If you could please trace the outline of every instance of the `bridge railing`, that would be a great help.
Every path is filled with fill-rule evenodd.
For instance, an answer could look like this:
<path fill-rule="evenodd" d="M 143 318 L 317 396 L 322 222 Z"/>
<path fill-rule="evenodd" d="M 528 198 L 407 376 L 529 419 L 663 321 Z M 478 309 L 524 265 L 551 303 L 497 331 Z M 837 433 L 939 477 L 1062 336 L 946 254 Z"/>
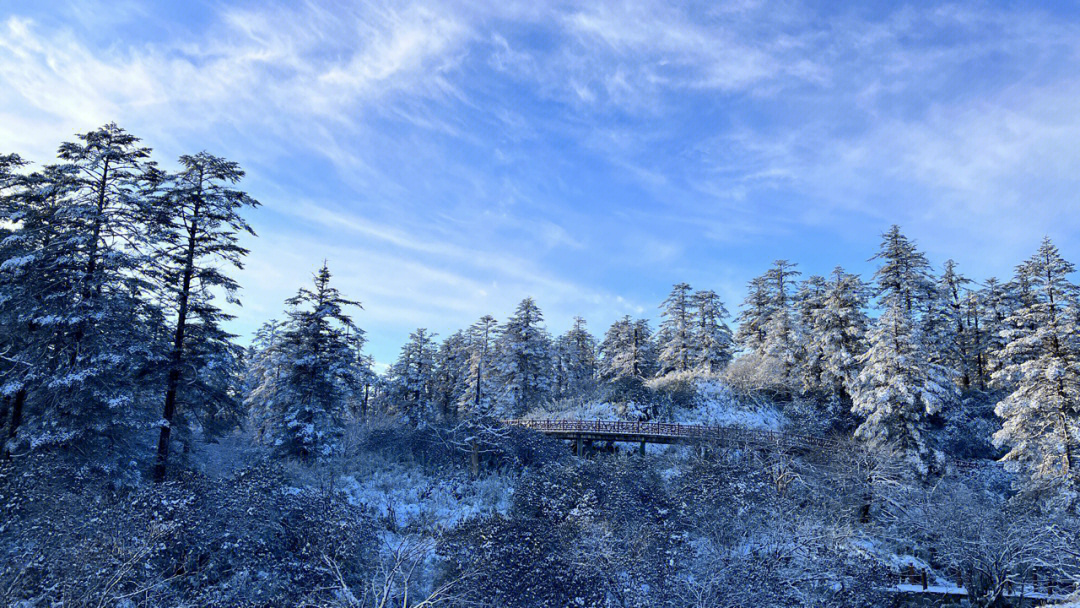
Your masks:
<path fill-rule="evenodd" d="M 531 429 L 550 434 L 565 435 L 588 434 L 614 437 L 655 438 L 667 441 L 682 439 L 716 440 L 731 444 L 749 444 L 776 446 L 780 448 L 802 450 L 814 449 L 824 451 L 840 449 L 842 445 L 840 441 L 819 436 L 715 425 L 692 425 L 677 423 L 649 421 L 577 420 L 555 419 L 505 419 L 503 424 Z M 978 461 L 954 459 L 949 461 L 958 471 L 971 472 L 985 468 L 988 461 Z"/>

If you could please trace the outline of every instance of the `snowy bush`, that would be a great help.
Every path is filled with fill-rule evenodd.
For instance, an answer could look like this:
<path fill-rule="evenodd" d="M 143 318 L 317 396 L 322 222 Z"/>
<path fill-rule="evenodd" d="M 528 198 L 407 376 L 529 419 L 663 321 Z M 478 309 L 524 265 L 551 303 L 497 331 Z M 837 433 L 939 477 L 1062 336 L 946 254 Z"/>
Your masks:
<path fill-rule="evenodd" d="M 187 472 L 174 481 L 135 489 L 111 488 L 104 477 L 88 477 L 45 457 L 23 465 L 25 472 L 15 476 L 7 466 L 0 477 L 0 496 L 5 512 L 0 576 L 3 604 L 61 602 L 66 606 L 113 605 L 127 598 L 144 605 L 224 606 L 245 604 L 334 605 L 350 588 L 361 589 L 369 577 L 375 548 L 374 523 L 365 513 L 331 492 L 293 487 L 281 469 L 265 465 L 248 469 L 231 478 L 217 481 Z"/>

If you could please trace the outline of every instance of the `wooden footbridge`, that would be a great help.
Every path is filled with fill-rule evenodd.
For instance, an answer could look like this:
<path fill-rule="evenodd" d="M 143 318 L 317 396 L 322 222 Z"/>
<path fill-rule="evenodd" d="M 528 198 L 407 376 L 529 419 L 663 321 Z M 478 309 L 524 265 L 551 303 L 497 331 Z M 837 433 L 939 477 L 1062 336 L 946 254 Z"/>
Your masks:
<path fill-rule="evenodd" d="M 778 449 L 797 452 L 834 452 L 844 447 L 840 441 L 824 437 L 731 426 L 707 425 L 693 425 L 664 422 L 615 421 L 601 420 L 516 419 L 507 419 L 502 422 L 507 425 L 535 430 L 547 435 L 573 441 L 577 452 L 580 456 L 588 444 L 594 442 L 622 442 L 638 444 L 643 453 L 645 444 L 711 443 L 730 448 L 749 447 L 760 449 Z M 970 471 L 985 467 L 993 461 L 981 461 L 952 459 L 949 463 L 959 470 Z"/>

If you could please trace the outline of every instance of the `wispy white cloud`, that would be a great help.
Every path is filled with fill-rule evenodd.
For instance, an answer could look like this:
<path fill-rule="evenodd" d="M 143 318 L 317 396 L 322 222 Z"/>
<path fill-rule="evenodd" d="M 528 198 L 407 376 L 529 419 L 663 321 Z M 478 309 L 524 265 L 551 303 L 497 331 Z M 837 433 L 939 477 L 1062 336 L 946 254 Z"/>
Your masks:
<path fill-rule="evenodd" d="M 0 8 L 0 146 L 45 161 L 60 141 L 114 118 L 169 157 L 201 148 L 239 160 L 250 172 L 249 186 L 267 206 L 252 219 L 261 234 L 242 280 L 249 287 L 244 324 L 268 318 L 325 257 L 348 292 L 364 300 L 373 331 L 395 342 L 413 325 L 449 328 L 488 312 L 503 315 L 525 294 L 538 297 L 556 328 L 578 313 L 597 319 L 595 330 L 621 314 L 654 314 L 654 303 L 675 280 L 693 279 L 695 286 L 715 288 L 736 305 L 745 281 L 776 257 L 806 254 L 822 273 L 838 262 L 866 260 L 882 227 L 900 221 L 941 257 L 962 242 L 970 272 L 1010 266 L 1044 231 L 1075 241 L 1080 219 L 1073 211 L 1080 157 L 1077 151 L 1080 29 L 1074 20 L 1031 8 L 959 5 L 823 8 L 801 2 L 701 4 L 663 1 L 571 3 L 376 0 L 351 4 L 310 0 L 223 6 L 190 22 L 135 2 Z"/>

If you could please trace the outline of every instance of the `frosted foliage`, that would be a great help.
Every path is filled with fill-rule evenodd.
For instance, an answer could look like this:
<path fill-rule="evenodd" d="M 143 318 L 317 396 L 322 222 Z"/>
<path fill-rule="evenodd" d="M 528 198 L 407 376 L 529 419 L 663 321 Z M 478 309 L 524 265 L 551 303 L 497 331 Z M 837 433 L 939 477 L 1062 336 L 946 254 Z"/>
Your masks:
<path fill-rule="evenodd" d="M 542 313 L 531 298 L 526 298 L 519 305 L 515 313 L 500 330 L 495 361 L 495 371 L 500 384 L 499 407 L 498 415 L 517 416 L 550 397 L 552 386 L 552 347 L 551 340 L 544 326 Z"/>
<path fill-rule="evenodd" d="M 1031 490 L 1046 485 L 1061 490 L 1059 497 L 1075 505 L 1078 487 L 1077 459 L 1080 455 L 1080 347 L 1076 299 L 1077 287 L 1066 278 L 1075 267 L 1061 258 L 1056 248 L 1047 239 L 1034 257 L 1018 268 L 1017 281 L 1029 285 L 1023 303 L 1008 318 L 1002 335 L 1007 342 L 1000 354 L 1001 368 L 994 375 L 995 382 L 1012 387 L 1012 392 L 998 404 L 995 411 L 1002 420 L 1002 428 L 994 436 L 994 444 L 1010 448 L 1004 459 L 1013 463 L 1028 474 Z"/>

